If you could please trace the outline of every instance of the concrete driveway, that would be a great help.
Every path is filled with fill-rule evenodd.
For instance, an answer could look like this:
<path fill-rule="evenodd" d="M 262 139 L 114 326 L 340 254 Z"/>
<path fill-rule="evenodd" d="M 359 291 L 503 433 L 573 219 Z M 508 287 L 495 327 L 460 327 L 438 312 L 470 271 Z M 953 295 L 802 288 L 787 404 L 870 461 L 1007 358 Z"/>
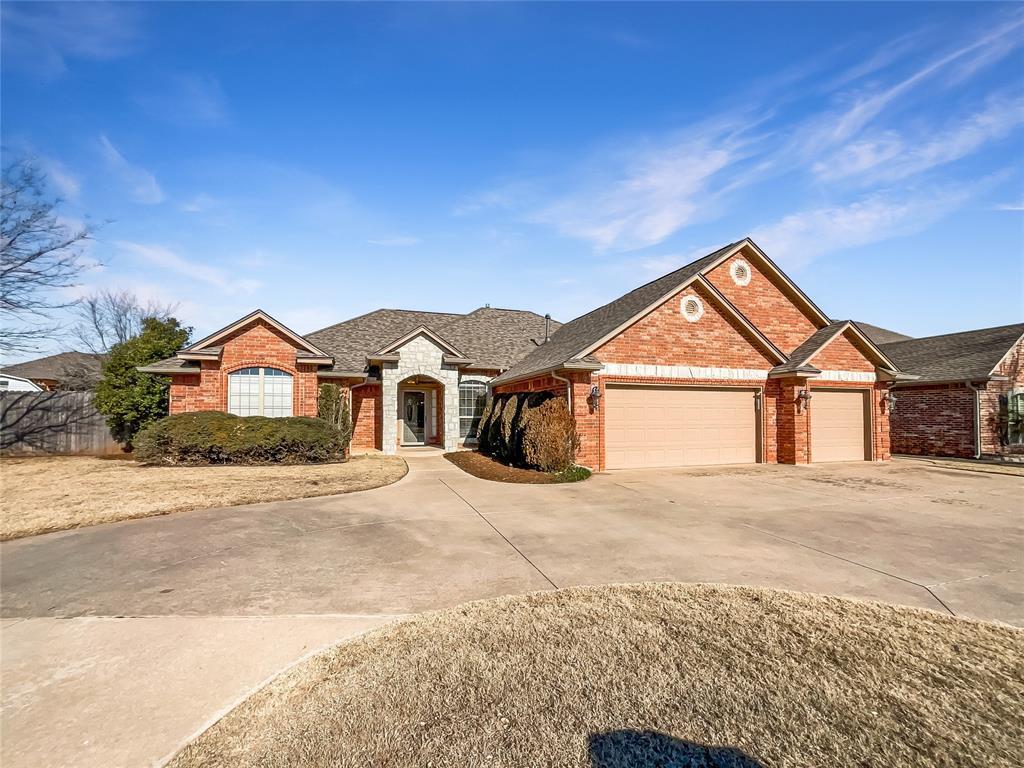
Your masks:
<path fill-rule="evenodd" d="M 723 582 L 762 585 L 888 601 L 1024 626 L 1024 521 L 1020 502 L 1023 477 L 954 470 L 914 461 L 801 467 L 767 466 L 609 473 L 572 486 L 521 486 L 491 483 L 471 478 L 434 454 L 410 458 L 411 473 L 395 486 L 344 496 L 185 513 L 6 542 L 0 547 L 4 621 L 3 762 L 5 766 L 38 764 L 41 735 L 49 755 L 68 754 L 68 765 L 143 765 L 157 760 L 268 673 L 324 642 L 378 625 L 391 617 L 504 594 L 583 584 L 652 580 Z M 245 670 L 212 687 L 204 670 L 242 656 L 252 662 Z M 70 697 L 76 701 L 74 720 L 57 733 L 39 726 Z M 150 717 L 119 730 L 109 725 L 112 700 Z M 153 662 L 152 646 L 164 626 L 177 632 L 167 663 Z M 162 707 L 177 716 L 171 729 L 153 726 Z M 175 680 L 175 697 L 161 697 L 161 675 Z M 186 699 L 190 686 L 208 693 L 198 704 Z M 106 620 L 86 617 L 121 617 L 114 632 Z M 92 650 L 89 664 L 81 660 L 82 647 Z M 118 650 L 104 655 L 104 642 Z"/>

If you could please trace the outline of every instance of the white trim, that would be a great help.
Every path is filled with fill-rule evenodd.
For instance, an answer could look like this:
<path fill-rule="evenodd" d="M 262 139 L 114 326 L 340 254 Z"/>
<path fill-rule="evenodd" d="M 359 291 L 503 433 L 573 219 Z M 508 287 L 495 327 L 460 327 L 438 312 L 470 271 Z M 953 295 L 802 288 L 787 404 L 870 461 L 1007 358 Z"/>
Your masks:
<path fill-rule="evenodd" d="M 745 369 L 668 365 L 605 363 L 598 375 L 613 376 L 626 376 L 673 379 L 706 380 L 756 380 L 767 379 L 769 369 Z"/>
<path fill-rule="evenodd" d="M 702 318 L 704 314 L 704 306 L 699 296 L 694 293 L 684 295 L 680 299 L 680 312 L 687 321 L 692 323 L 696 322 Z M 687 312 L 686 306 L 690 301 L 694 302 L 696 309 L 691 313 Z"/>
<path fill-rule="evenodd" d="M 418 336 L 422 335 L 429 339 L 444 352 L 446 351 L 452 355 L 461 359 L 466 357 L 460 351 L 444 339 L 424 325 L 420 325 L 399 338 L 389 343 L 377 351 L 374 355 L 384 355 L 399 349 L 403 346 Z M 378 359 L 372 355 L 370 359 Z"/>
<path fill-rule="evenodd" d="M 877 381 L 877 374 L 873 372 L 847 371 L 840 370 L 822 370 L 820 375 L 813 377 L 818 380 L 849 382 L 873 382 Z"/>
<path fill-rule="evenodd" d="M 730 275 L 736 285 L 743 287 L 750 284 L 752 275 L 752 269 L 749 263 L 745 259 L 737 258 L 730 263 L 729 269 Z M 741 269 L 745 270 L 745 276 L 741 277 L 736 273 Z"/>
<path fill-rule="evenodd" d="M 257 320 L 261 319 L 282 333 L 299 346 L 304 348 L 315 355 L 325 358 L 324 362 L 328 363 L 334 359 L 325 352 L 298 334 L 291 330 L 262 310 L 258 309 L 248 315 L 202 339 L 192 344 L 180 352 L 193 353 L 234 332 Z"/>

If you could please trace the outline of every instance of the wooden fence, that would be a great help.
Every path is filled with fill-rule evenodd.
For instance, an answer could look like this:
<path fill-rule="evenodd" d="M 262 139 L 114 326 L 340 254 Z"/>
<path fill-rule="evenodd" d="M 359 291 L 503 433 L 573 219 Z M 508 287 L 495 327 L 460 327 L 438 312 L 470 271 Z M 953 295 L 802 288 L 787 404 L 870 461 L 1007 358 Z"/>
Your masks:
<path fill-rule="evenodd" d="M 7 455 L 110 455 L 121 453 L 122 448 L 111 435 L 103 415 L 96 410 L 91 401 L 91 392 L 76 392 L 47 391 L 43 392 L 0 392 L 0 453 Z"/>

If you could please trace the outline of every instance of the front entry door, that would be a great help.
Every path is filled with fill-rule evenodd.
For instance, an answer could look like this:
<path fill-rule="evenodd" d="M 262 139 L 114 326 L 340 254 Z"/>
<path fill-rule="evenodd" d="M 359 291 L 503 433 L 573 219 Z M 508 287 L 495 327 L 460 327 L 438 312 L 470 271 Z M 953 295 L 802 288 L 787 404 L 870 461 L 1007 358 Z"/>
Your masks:
<path fill-rule="evenodd" d="M 410 391 L 403 393 L 403 444 L 422 444 L 424 440 L 424 430 L 425 394 L 421 392 Z"/>

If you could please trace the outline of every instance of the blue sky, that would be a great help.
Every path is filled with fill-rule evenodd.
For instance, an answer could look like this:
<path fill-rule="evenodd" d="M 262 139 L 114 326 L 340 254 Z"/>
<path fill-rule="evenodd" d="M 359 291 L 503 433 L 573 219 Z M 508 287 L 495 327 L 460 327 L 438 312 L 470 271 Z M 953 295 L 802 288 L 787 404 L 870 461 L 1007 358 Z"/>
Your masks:
<path fill-rule="evenodd" d="M 33 152 L 63 196 L 66 219 L 103 222 L 88 255 L 98 263 L 72 293 L 113 286 L 179 305 L 179 316 L 202 335 L 259 306 L 303 333 L 381 306 L 464 312 L 486 303 L 572 318 L 725 243 L 749 234 L 834 318 L 854 317 L 918 336 L 1021 321 L 1024 312 L 1024 11 L 1009 4 L 298 4 L 294 3 L 3 4 L 2 137 L 5 154 Z"/>

